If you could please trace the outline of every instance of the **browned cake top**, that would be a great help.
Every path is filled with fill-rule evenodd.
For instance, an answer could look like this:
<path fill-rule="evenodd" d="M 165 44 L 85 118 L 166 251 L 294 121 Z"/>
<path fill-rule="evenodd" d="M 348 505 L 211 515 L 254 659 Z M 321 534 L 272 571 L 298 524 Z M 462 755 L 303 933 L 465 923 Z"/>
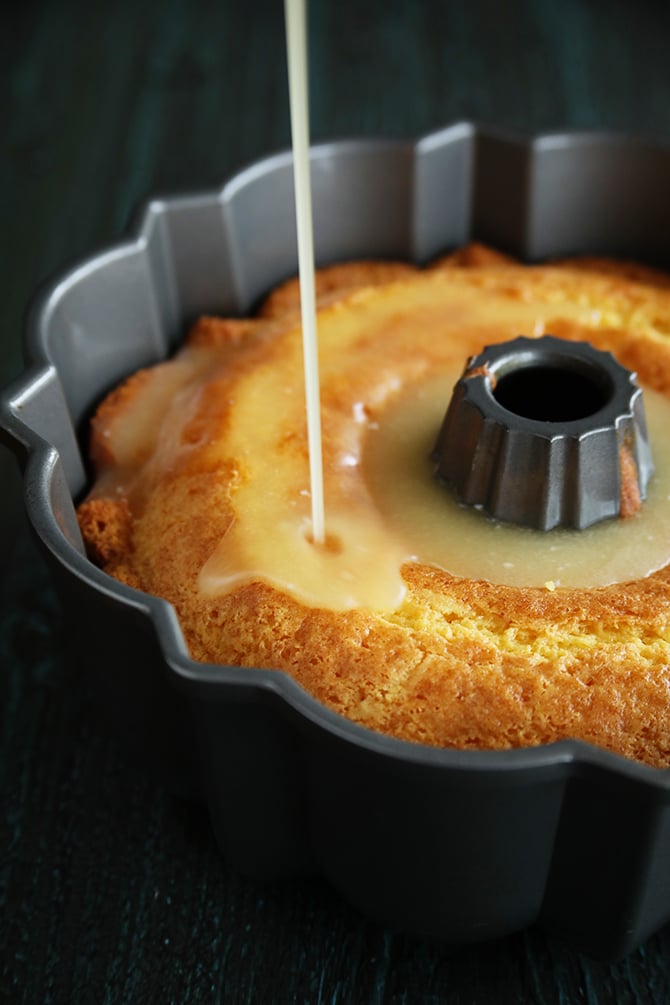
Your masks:
<path fill-rule="evenodd" d="M 93 422 L 91 452 L 99 477 L 78 513 L 91 558 L 114 577 L 173 602 L 194 660 L 285 670 L 323 703 L 362 724 L 402 738 L 446 747 L 492 749 L 539 744 L 566 737 L 580 738 L 656 766 L 670 764 L 670 593 L 667 567 L 635 580 L 597 588 L 511 586 L 447 572 L 426 561 L 403 561 L 397 568 L 402 590 L 393 603 L 339 609 L 283 588 L 260 569 L 218 593 L 203 588 L 202 573 L 217 552 L 247 547 L 233 537 L 251 524 L 248 501 L 271 484 L 278 501 L 263 502 L 266 514 L 304 505 L 307 445 L 298 390 L 301 377 L 296 283 L 292 281 L 272 293 L 254 320 L 201 319 L 175 359 L 132 376 L 102 404 Z M 650 388 L 670 396 L 670 289 L 666 276 L 640 267 L 596 260 L 526 268 L 488 249 L 471 246 L 423 271 L 395 263 L 356 263 L 323 270 L 319 277 L 325 477 L 334 511 L 369 518 L 372 502 L 360 469 L 367 433 L 402 389 L 442 368 L 457 366 L 484 345 L 523 333 L 585 340 L 610 350 Z M 245 451 L 245 435 L 266 437 L 263 456 L 273 471 L 260 477 L 258 457 Z M 279 535 L 278 522 L 266 527 L 253 560 Z"/>

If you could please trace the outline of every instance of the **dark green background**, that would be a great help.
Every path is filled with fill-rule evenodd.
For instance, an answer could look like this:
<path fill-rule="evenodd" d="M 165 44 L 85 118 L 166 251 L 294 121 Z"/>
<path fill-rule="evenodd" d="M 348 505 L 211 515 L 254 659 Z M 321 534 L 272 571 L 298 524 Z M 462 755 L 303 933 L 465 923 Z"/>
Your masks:
<path fill-rule="evenodd" d="M 10 1003 L 350 1002 L 547 1003 L 670 1003 L 670 929 L 665 929 L 620 964 L 592 963 L 535 931 L 457 953 L 407 939 L 363 921 L 318 882 L 266 886 L 236 876 L 215 851 L 204 810 L 173 800 L 147 777 L 89 704 L 60 623 L 58 607 L 21 515 L 20 482 L 12 456 L 0 448 L 0 1001 Z M 147 195 L 217 185 L 239 166 L 290 143 L 282 6 L 279 0 L 54 2 L 5 4 L 0 33 L 0 223 L 2 266 L 0 385 L 20 372 L 22 317 L 35 288 L 75 260 L 123 235 Z M 603 127 L 670 139 L 670 4 L 627 0 L 424 0 L 312 0 L 310 8 L 311 107 L 313 140 L 373 134 L 408 138 L 463 118 L 526 132 Z"/>

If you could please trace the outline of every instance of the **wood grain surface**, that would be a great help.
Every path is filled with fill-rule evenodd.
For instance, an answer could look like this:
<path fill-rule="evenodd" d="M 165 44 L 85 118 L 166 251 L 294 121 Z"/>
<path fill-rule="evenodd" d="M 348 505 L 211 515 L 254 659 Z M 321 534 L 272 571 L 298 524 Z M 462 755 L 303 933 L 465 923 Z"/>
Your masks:
<path fill-rule="evenodd" d="M 104 723 L 72 658 L 58 604 L 22 517 L 20 481 L 13 458 L 0 449 L 0 1001 L 4 1003 L 210 1003 L 496 1003 L 659 1005 L 670 1002 L 670 928 L 663 929 L 621 963 L 591 962 L 534 929 L 485 946 L 453 949 L 411 940 L 361 919 L 318 880 L 266 885 L 234 874 L 215 848 L 204 809 L 170 798 L 132 758 L 119 735 Z M 73 0 L 5 4 L 0 35 L 0 223 L 2 267 L 0 385 L 21 368 L 20 332 L 27 303 L 40 284 L 82 256 L 123 236 L 142 201 L 152 194 L 217 186 L 237 167 L 289 144 L 288 100 L 281 0 L 141 0 L 94 3 Z M 577 128 L 630 131 L 670 139 L 670 4 L 648 0 L 416 0 L 312 0 L 310 7 L 310 67 L 313 140 L 375 134 L 408 138 L 464 118 L 528 133 Z"/>

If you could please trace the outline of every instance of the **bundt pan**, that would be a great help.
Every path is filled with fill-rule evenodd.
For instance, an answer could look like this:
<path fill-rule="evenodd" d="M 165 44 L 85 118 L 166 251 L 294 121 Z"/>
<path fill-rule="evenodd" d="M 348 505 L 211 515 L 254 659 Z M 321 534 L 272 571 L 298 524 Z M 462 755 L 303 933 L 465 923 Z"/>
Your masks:
<path fill-rule="evenodd" d="M 237 869 L 262 877 L 319 873 L 364 915 L 418 936 L 455 944 L 490 939 L 537 923 L 594 957 L 618 958 L 650 935 L 670 917 L 670 771 L 652 769 L 569 739 L 546 747 L 498 752 L 464 752 L 427 748 L 378 735 L 329 712 L 282 672 L 196 664 L 190 660 L 173 609 L 164 602 L 119 584 L 91 565 L 84 553 L 73 508 L 88 483 L 83 451 L 88 417 L 103 394 L 128 372 L 169 355 L 198 313 L 246 314 L 262 294 L 296 270 L 291 154 L 279 154 L 242 171 L 218 191 L 150 201 L 132 237 L 76 266 L 40 296 L 28 317 L 26 372 L 0 400 L 4 435 L 25 466 L 25 502 L 32 526 L 53 571 L 78 655 L 119 727 L 173 790 L 206 800 L 221 851 Z M 583 252 L 623 256 L 670 265 L 670 147 L 616 135 L 580 134 L 514 138 L 461 122 L 416 142 L 357 141 L 320 145 L 311 152 L 317 264 L 364 257 L 404 258 L 423 262 L 474 237 L 531 261 Z"/>

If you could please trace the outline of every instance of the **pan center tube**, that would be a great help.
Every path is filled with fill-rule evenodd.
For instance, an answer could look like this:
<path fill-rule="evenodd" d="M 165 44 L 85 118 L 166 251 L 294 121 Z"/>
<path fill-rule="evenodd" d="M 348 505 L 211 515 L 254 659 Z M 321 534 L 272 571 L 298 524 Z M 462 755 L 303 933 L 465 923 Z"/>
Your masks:
<path fill-rule="evenodd" d="M 640 509 L 653 468 L 642 393 L 635 376 L 611 355 L 583 342 L 570 342 L 547 334 L 540 338 L 521 337 L 487 348 L 469 360 L 455 387 L 432 454 L 437 479 L 449 487 L 461 503 L 483 510 L 497 520 L 541 530 L 563 527 L 583 529 L 608 518 L 631 516 Z"/>

